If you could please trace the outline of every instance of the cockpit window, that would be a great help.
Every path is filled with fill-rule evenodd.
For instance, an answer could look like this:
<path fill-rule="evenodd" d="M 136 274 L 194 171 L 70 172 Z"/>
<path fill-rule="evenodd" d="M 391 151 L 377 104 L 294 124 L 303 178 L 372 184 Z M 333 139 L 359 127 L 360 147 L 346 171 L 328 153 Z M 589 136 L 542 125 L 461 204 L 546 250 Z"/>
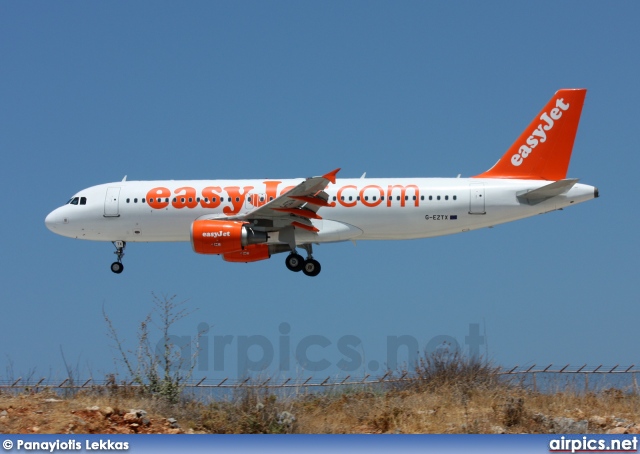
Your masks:
<path fill-rule="evenodd" d="M 66 204 L 79 205 L 86 205 L 87 201 L 87 198 L 85 197 L 74 197 L 70 199 Z"/>

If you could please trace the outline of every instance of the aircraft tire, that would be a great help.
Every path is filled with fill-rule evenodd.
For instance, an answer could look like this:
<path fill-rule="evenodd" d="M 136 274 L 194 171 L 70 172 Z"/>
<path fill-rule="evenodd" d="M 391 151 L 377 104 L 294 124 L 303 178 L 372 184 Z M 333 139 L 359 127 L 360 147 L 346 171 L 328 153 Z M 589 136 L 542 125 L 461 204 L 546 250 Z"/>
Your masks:
<path fill-rule="evenodd" d="M 302 271 L 305 263 L 303 257 L 296 253 L 292 253 L 286 258 L 285 262 L 286 266 L 290 271 L 297 272 Z"/>
<path fill-rule="evenodd" d="M 304 266 L 302 270 L 305 275 L 313 277 L 318 275 L 319 274 L 321 270 L 321 266 L 319 262 L 313 259 L 308 259 L 304 262 Z"/>
<path fill-rule="evenodd" d="M 111 271 L 116 274 L 121 274 L 124 268 L 123 264 L 120 262 L 113 262 L 111 265 Z"/>

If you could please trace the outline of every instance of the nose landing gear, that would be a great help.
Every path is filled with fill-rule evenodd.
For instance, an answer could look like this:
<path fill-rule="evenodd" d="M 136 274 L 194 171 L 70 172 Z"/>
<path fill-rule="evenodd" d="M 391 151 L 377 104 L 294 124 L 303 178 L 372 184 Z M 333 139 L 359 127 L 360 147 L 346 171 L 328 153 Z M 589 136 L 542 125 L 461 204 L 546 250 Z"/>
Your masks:
<path fill-rule="evenodd" d="M 114 241 L 113 244 L 116 249 L 115 253 L 117 257 L 117 261 L 111 264 L 111 271 L 116 274 L 122 273 L 124 266 L 122 263 L 122 259 L 125 254 L 124 250 L 126 246 L 126 242 L 122 241 Z"/>

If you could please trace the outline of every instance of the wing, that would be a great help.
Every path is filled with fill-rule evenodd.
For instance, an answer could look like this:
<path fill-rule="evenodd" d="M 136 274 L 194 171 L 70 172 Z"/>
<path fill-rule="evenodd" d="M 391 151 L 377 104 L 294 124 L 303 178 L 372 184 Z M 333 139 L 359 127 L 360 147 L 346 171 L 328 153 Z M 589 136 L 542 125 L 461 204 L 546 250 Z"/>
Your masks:
<path fill-rule="evenodd" d="M 313 226 L 311 219 L 323 219 L 318 213 L 320 208 L 330 206 L 328 195 L 324 190 L 330 182 L 335 184 L 337 174 L 340 169 L 339 168 L 322 176 L 308 178 L 290 190 L 264 205 L 244 214 L 233 216 L 220 215 L 214 218 L 244 221 L 251 223 L 253 229 L 264 231 L 278 231 L 290 227 L 298 228 L 313 232 L 318 232 L 317 228 Z M 211 220 L 215 217 L 206 217 Z"/>

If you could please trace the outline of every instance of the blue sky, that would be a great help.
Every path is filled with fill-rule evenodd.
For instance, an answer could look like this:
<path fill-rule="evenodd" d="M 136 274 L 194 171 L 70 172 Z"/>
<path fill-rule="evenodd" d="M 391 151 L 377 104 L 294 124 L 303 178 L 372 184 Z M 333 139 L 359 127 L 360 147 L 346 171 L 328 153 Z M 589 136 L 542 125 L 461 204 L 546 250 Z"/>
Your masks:
<path fill-rule="evenodd" d="M 372 372 L 371 361 L 385 364 L 388 336 L 412 336 L 422 348 L 437 335 L 451 336 L 463 344 L 471 324 L 479 323 L 489 342 L 481 350 L 499 365 L 637 363 L 639 290 L 634 180 L 638 169 L 637 121 L 640 117 L 638 4 L 634 2 L 161 2 L 31 2 L 0 3 L 0 145 L 6 200 L 0 227 L 4 241 L 0 272 L 3 294 L 0 321 L 0 374 L 65 376 L 60 350 L 83 375 L 99 378 L 116 368 L 101 311 L 104 306 L 130 347 L 135 346 L 137 325 L 151 309 L 151 293 L 175 295 L 197 311 L 174 327 L 176 336 L 193 335 L 199 323 L 209 323 L 210 352 L 216 335 L 234 335 L 222 369 L 197 372 L 211 378 L 237 375 L 240 336 L 265 336 L 277 351 L 269 373 L 276 374 L 281 337 L 294 349 L 306 335 L 324 336 L 332 345 L 309 350 L 314 360 L 327 359 L 332 366 L 313 375 L 340 375 L 338 341 L 345 336 L 356 336 L 362 365 L 353 375 Z M 587 87 L 588 91 L 568 175 L 600 188 L 601 198 L 567 210 L 467 234 L 424 240 L 345 243 L 315 248 L 324 270 L 316 279 L 288 272 L 282 254 L 255 264 L 226 264 L 217 257 L 196 256 L 188 243 L 128 245 L 123 275 L 111 274 L 112 245 L 58 237 L 44 228 L 44 217 L 81 188 L 122 179 L 292 178 L 319 175 L 341 166 L 341 177 L 450 177 L 475 175 L 492 166 L 558 88 Z M 291 326 L 285 338 L 280 334 L 281 323 Z M 306 374 L 293 365 L 288 374 Z"/>

